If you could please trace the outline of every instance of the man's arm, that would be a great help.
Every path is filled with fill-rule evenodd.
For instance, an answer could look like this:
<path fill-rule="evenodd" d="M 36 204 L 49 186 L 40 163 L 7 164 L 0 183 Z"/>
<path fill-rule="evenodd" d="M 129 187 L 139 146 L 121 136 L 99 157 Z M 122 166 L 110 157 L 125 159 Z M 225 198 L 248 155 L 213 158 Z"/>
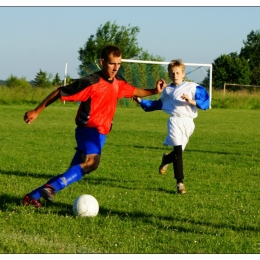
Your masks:
<path fill-rule="evenodd" d="M 144 97 L 157 94 L 161 93 L 163 90 L 167 85 L 165 81 L 166 80 L 161 79 L 159 80 L 158 80 L 156 84 L 156 88 L 154 89 L 146 89 L 136 88 L 134 92 L 134 96 L 140 97 Z"/>
<path fill-rule="evenodd" d="M 54 102 L 58 99 L 60 98 L 60 93 L 59 89 L 56 89 L 56 90 L 49 94 L 35 109 L 31 110 L 26 112 L 24 116 L 24 121 L 28 124 L 32 123 L 45 108 Z"/>

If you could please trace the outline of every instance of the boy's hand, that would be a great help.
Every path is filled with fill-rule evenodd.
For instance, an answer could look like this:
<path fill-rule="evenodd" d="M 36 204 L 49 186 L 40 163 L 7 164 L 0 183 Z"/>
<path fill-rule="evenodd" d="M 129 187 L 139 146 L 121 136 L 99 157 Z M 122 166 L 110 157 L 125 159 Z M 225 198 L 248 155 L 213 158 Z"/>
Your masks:
<path fill-rule="evenodd" d="M 182 94 L 181 98 L 190 104 L 197 106 L 196 105 L 196 101 L 191 99 L 190 99 L 188 95 L 183 93 L 183 96 Z"/>

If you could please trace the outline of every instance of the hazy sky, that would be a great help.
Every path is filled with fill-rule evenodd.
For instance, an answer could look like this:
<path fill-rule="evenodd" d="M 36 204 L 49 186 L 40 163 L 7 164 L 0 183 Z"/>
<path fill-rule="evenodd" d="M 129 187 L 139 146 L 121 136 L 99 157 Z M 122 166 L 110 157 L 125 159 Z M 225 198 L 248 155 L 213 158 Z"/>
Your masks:
<path fill-rule="evenodd" d="M 11 74 L 18 77 L 25 77 L 28 81 L 33 80 L 40 69 L 53 75 L 58 74 L 63 80 L 65 72 L 65 63 L 68 63 L 68 73 L 71 78 L 78 78 L 77 69 L 80 63 L 78 59 L 78 51 L 87 41 L 91 34 L 95 35 L 99 25 L 104 25 L 107 21 L 114 22 L 120 26 L 138 26 L 140 30 L 137 39 L 140 47 L 152 54 L 161 56 L 167 61 L 180 57 L 185 63 L 211 63 L 222 54 L 228 54 L 232 52 L 239 52 L 243 45 L 243 40 L 247 40 L 247 35 L 252 31 L 260 30 L 260 7 L 240 6 L 242 7 L 228 6 L 217 7 L 187 6 L 180 7 L 174 6 L 141 6 L 131 7 L 98 6 L 94 7 L 90 6 L 67 7 L 41 6 L 32 7 L 28 6 L 0 6 L 0 59 L 1 63 L 0 80 L 6 80 Z"/>

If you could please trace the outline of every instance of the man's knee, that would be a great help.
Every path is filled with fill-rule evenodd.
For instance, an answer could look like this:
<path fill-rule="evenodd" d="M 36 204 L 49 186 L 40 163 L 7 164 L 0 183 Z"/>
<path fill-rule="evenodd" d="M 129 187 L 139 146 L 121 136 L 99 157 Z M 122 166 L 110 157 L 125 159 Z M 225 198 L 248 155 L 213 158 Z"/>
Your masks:
<path fill-rule="evenodd" d="M 88 155 L 87 157 L 86 155 L 85 161 L 81 164 L 83 169 L 85 173 L 88 173 L 97 169 L 99 165 L 100 161 L 100 156 L 98 155 Z"/>

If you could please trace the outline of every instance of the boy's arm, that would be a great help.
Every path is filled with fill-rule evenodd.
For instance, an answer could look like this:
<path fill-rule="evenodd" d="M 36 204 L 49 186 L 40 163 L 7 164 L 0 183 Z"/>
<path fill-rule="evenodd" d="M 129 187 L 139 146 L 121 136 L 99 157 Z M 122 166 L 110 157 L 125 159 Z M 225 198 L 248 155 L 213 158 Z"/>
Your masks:
<path fill-rule="evenodd" d="M 157 110 L 161 110 L 162 108 L 162 103 L 161 99 L 152 101 L 153 100 L 143 100 L 138 97 L 134 97 L 133 99 L 139 104 L 140 104 L 142 109 L 146 112 L 154 111 Z"/>
<path fill-rule="evenodd" d="M 209 107 L 209 95 L 204 87 L 200 86 L 196 86 L 195 98 L 194 100 L 190 99 L 188 95 L 183 93 L 184 94 L 180 97 L 183 99 L 187 101 L 188 103 L 193 105 L 200 109 L 205 110 L 207 110 Z"/>
<path fill-rule="evenodd" d="M 209 108 L 210 98 L 209 100 L 209 95 L 205 88 L 201 86 L 197 86 L 196 89 L 195 97 L 196 105 L 199 109 L 206 110 Z"/>

